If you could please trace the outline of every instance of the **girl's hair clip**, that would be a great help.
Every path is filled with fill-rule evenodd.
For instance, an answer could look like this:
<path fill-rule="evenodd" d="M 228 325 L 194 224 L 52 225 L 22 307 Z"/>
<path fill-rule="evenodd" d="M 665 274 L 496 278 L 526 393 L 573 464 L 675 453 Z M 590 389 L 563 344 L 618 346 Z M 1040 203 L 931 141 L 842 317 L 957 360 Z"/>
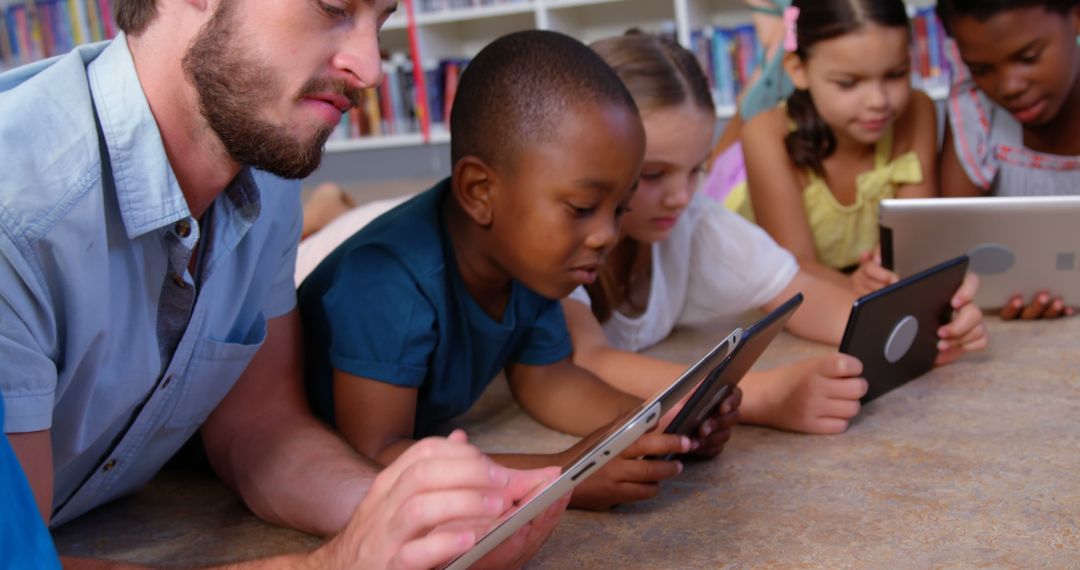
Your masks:
<path fill-rule="evenodd" d="M 785 34 L 783 48 L 788 52 L 796 52 L 798 49 L 797 32 L 797 23 L 800 13 L 800 8 L 795 6 L 790 6 L 784 9 L 783 15 Z"/>

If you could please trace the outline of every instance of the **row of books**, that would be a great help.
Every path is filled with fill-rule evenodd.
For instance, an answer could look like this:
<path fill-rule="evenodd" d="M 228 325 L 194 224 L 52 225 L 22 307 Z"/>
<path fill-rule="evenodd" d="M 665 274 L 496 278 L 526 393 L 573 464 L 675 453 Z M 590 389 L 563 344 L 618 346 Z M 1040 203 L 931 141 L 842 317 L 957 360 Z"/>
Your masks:
<path fill-rule="evenodd" d="M 426 13 L 431 12 L 438 12 L 457 9 L 465 9 L 477 7 L 530 2 L 533 0 L 419 0 L 417 3 L 417 11 Z"/>
<path fill-rule="evenodd" d="M 713 91 L 714 101 L 718 107 L 734 108 L 737 96 L 749 83 L 762 64 L 764 57 L 762 46 L 752 25 L 748 24 L 729 28 L 713 26 L 692 31 L 690 49 L 697 57 L 708 78 Z"/>
<path fill-rule="evenodd" d="M 752 26 L 748 24 L 731 28 L 707 27 L 691 33 L 691 47 L 708 76 L 717 107 L 735 107 L 737 97 L 754 77 L 755 72 L 763 65 L 763 49 Z M 912 82 L 915 87 L 928 91 L 947 92 L 950 83 L 951 69 L 946 54 L 947 35 L 933 8 L 924 8 L 916 11 L 912 21 Z"/>
<path fill-rule="evenodd" d="M 9 5 L 0 12 L 0 70 L 13 67 L 67 52 L 79 44 L 113 38 L 117 33 L 109 0 L 27 0 Z"/>
<path fill-rule="evenodd" d="M 946 41 L 949 41 L 944 29 L 933 8 L 918 9 L 912 19 L 913 32 L 912 51 L 913 82 L 916 87 L 929 91 L 947 91 L 950 85 L 952 71 L 947 55 Z"/>
<path fill-rule="evenodd" d="M 459 76 L 469 62 L 465 59 L 445 59 L 424 69 L 426 100 L 420 101 L 415 80 L 413 61 L 404 54 L 398 53 L 383 62 L 384 80 L 381 86 L 364 90 L 361 104 L 342 117 L 342 121 L 331 139 L 345 139 L 361 137 L 403 135 L 421 133 L 422 127 L 421 122 L 425 116 L 433 128 L 445 128 L 457 88 Z"/>

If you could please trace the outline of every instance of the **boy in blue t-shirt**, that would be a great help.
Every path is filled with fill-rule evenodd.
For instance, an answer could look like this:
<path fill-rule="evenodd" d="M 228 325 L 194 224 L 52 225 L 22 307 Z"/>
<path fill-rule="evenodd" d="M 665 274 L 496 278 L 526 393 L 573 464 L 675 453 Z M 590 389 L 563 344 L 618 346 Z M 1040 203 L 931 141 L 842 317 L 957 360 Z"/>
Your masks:
<path fill-rule="evenodd" d="M 334 425 L 358 451 L 381 465 L 389 463 L 433 427 L 468 410 L 499 371 L 504 369 L 515 399 L 531 416 L 551 428 L 582 436 L 598 430 L 641 402 L 572 364 L 570 339 L 558 299 L 596 278 L 603 257 L 618 240 L 618 218 L 631 196 L 644 154 L 644 131 L 636 106 L 618 77 L 592 50 L 570 37 L 551 32 L 529 31 L 501 37 L 480 52 L 462 75 L 451 116 L 452 176 L 371 223 L 333 251 L 303 283 L 298 293 L 304 322 L 308 394 L 316 413 Z M 737 416 L 733 410 L 711 419 L 696 439 L 651 432 L 574 491 L 571 505 L 599 508 L 656 495 L 659 482 L 682 471 L 679 462 L 636 459 L 642 456 L 692 452 L 707 456 L 719 454 Z M 563 464 L 579 450 L 547 455 L 508 454 L 493 456 L 507 466 L 525 468 Z"/>

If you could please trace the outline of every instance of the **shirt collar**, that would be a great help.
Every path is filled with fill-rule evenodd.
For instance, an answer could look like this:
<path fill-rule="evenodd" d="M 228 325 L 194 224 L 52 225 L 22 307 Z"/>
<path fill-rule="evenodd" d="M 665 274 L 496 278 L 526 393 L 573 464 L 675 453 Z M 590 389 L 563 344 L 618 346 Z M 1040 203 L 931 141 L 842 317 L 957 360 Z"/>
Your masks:
<path fill-rule="evenodd" d="M 190 216 L 188 206 L 166 155 L 159 130 L 140 83 L 125 36 L 121 32 L 88 68 L 90 86 L 107 151 L 121 214 L 129 238 L 133 239 L 141 235 Z"/>

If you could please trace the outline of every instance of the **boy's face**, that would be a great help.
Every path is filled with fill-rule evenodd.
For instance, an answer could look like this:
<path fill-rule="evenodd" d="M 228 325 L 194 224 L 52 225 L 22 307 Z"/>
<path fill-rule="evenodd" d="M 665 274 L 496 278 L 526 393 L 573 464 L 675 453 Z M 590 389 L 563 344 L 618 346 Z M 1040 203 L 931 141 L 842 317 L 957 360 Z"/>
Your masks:
<path fill-rule="evenodd" d="M 1026 125 L 1039 126 L 1052 122 L 1072 95 L 1080 72 L 1080 52 L 1076 38 L 1080 25 L 1080 8 L 1064 15 L 1041 7 L 1026 7 L 1001 12 L 984 21 L 965 16 L 954 18 L 949 23 L 962 58 L 969 68 L 976 85 L 993 100 Z"/>
<path fill-rule="evenodd" d="M 902 27 L 888 27 L 868 24 L 853 32 L 812 45 L 805 63 L 796 54 L 789 54 L 784 62 L 794 83 L 800 89 L 809 90 L 817 111 L 841 141 L 845 139 L 861 144 L 874 144 L 883 136 L 890 125 L 906 109 L 911 97 L 910 72 L 909 30 Z"/>
<path fill-rule="evenodd" d="M 641 243 L 650 243 L 664 240 L 669 236 L 703 180 L 706 162 L 711 151 L 716 119 L 714 115 L 687 102 L 680 106 L 644 112 L 643 121 L 647 138 L 645 159 L 642 167 L 639 185 L 630 204 L 630 209 L 623 221 L 622 233 Z"/>
<path fill-rule="evenodd" d="M 361 89 L 379 84 L 382 76 L 377 37 L 378 29 L 397 5 L 394 0 L 220 0 L 211 18 L 194 39 L 184 59 L 184 71 L 198 93 L 202 116 L 235 160 L 290 178 L 304 177 L 318 165 L 323 144 L 349 107 L 356 105 Z"/>
<path fill-rule="evenodd" d="M 579 106 L 562 113 L 555 137 L 549 142 L 525 146 L 501 175 L 492 199 L 493 214 L 490 235 L 491 254 L 505 272 L 537 293 L 550 298 L 565 297 L 577 287 L 594 281 L 603 258 L 617 241 L 619 220 L 636 183 L 644 151 L 645 137 L 640 119 L 624 107 Z"/>

